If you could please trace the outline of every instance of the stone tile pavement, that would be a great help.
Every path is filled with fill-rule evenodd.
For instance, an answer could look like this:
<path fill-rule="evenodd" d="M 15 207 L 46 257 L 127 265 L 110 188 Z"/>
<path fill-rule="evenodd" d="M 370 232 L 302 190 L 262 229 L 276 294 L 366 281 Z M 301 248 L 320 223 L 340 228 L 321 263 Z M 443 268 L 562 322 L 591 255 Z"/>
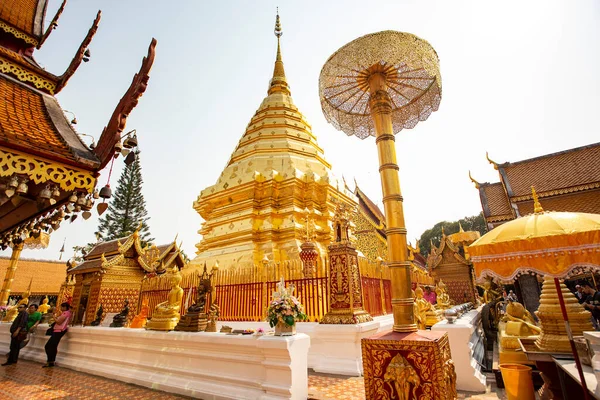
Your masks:
<path fill-rule="evenodd" d="M 155 399 L 187 399 L 188 397 L 171 394 L 120 382 L 75 371 L 58 366 L 53 368 L 41 368 L 42 364 L 21 359 L 16 365 L 0 367 L 0 400 L 22 400 L 55 399 L 65 400 L 94 399 L 116 400 Z M 320 374 L 310 371 L 309 376 L 309 398 L 316 400 L 365 400 L 363 378 Z M 459 393 L 459 399 L 486 400 L 506 399 L 504 391 L 495 387 L 492 374 L 488 379 L 488 391 L 484 394 Z"/>

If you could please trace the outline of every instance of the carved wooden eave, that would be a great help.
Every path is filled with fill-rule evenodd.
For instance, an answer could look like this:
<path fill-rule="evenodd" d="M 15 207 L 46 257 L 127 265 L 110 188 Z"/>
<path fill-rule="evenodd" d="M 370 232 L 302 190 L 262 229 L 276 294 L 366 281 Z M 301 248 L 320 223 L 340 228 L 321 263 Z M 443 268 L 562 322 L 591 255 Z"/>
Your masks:
<path fill-rule="evenodd" d="M 36 47 L 38 49 L 40 49 L 52 32 L 58 25 L 58 21 L 64 10 L 67 2 L 67 0 L 63 0 L 63 1 L 49 25 L 46 31 L 41 38 L 40 41 Z"/>
<path fill-rule="evenodd" d="M 66 85 L 67 81 L 71 78 L 76 71 L 80 65 L 84 57 L 85 52 L 92 40 L 97 30 L 100 21 L 101 15 L 101 11 L 98 11 L 97 15 L 93 23 L 84 39 L 80 45 L 76 53 L 69 66 L 64 73 L 60 76 L 55 88 L 54 93 L 56 94 L 60 92 Z"/>
<path fill-rule="evenodd" d="M 149 78 L 149 73 L 153 64 L 155 56 L 155 49 L 157 41 L 153 38 L 149 46 L 147 56 L 143 58 L 139 72 L 135 74 L 130 86 L 116 107 L 107 125 L 103 130 L 96 147 L 94 151 L 101 161 L 100 169 L 104 168 L 113 157 L 115 144 L 121 140 L 121 135 L 125 128 L 127 119 L 132 110 L 136 107 L 139 99 L 146 90 Z"/>

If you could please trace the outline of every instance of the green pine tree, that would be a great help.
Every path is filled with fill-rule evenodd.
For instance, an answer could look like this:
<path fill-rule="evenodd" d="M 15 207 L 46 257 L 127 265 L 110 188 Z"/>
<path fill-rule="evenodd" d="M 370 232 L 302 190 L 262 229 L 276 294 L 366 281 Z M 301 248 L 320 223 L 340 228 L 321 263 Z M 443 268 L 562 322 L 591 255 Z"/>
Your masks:
<path fill-rule="evenodd" d="M 126 165 L 122 172 L 105 216 L 100 218 L 97 236 L 102 240 L 107 241 L 131 235 L 138 227 L 141 223 L 142 225 L 139 231 L 141 241 L 144 245 L 155 240 L 150 235 L 148 224 L 149 219 L 145 201 L 142 192 L 142 187 L 143 181 L 141 171 L 141 165 L 139 159 L 139 153 L 137 153 L 134 162 L 129 165 Z"/>
<path fill-rule="evenodd" d="M 442 227 L 446 235 L 450 235 L 459 231 L 459 222 L 465 231 L 479 231 L 482 236 L 487 232 L 487 225 L 482 212 L 477 215 L 468 217 L 453 222 L 443 221 L 437 223 L 432 228 L 424 231 L 419 240 L 419 245 L 421 253 L 426 258 L 431 249 L 431 241 L 435 246 L 439 246 L 442 236 Z"/>

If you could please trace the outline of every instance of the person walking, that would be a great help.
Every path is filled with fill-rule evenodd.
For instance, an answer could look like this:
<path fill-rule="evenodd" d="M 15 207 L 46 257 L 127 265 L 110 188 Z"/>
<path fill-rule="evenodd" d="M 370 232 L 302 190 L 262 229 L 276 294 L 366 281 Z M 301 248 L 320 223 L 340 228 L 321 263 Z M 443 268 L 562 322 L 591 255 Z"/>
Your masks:
<path fill-rule="evenodd" d="M 54 367 L 59 343 L 63 336 L 67 333 L 72 314 L 69 303 L 64 302 L 60 306 L 61 310 L 61 314 L 55 318 L 55 322 L 51 336 L 45 346 L 45 351 L 47 355 L 47 362 L 42 368 Z"/>
<path fill-rule="evenodd" d="M 589 282 L 585 282 L 581 284 L 583 289 L 583 293 L 587 296 L 585 301 L 583 305 L 585 309 L 591 312 L 592 316 L 592 322 L 596 330 L 600 330 L 600 325 L 598 322 L 600 319 L 600 292 L 595 290 Z"/>
<path fill-rule="evenodd" d="M 28 315 L 25 304 L 20 304 L 18 307 L 18 314 L 12 324 L 10 328 L 11 337 L 9 357 L 5 363 L 1 364 L 3 366 L 11 365 L 17 363 L 20 350 L 21 343 L 25 338 L 27 334 L 27 325 Z"/>

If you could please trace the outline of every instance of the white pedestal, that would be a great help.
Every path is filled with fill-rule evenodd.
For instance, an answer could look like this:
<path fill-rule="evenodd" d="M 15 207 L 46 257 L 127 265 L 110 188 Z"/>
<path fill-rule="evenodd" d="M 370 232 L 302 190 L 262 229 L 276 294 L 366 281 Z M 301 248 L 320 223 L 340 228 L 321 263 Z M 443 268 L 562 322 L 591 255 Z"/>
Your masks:
<path fill-rule="evenodd" d="M 477 392 L 486 392 L 486 376 L 481 372 L 481 368 L 473 356 L 476 351 L 480 351 L 483 344 L 481 335 L 479 331 L 480 327 L 480 311 L 476 310 L 472 310 L 460 316 L 453 324 L 449 324 L 446 320 L 439 322 L 432 326 L 432 330 L 446 331 L 448 334 L 453 362 L 454 362 L 457 378 L 456 386 L 458 390 Z"/>
<path fill-rule="evenodd" d="M 217 333 L 163 332 L 124 328 L 82 327 L 71 327 L 59 345 L 57 361 L 58 365 L 80 371 L 142 386 L 208 400 L 235 399 L 259 399 L 264 400 L 287 399 L 306 399 L 308 395 L 307 360 L 310 337 L 301 333 L 290 337 L 229 335 Z M 39 334 L 33 336 L 27 346 L 21 350 L 20 358 L 46 362 L 44 346 L 49 337 Z M 7 352 L 9 347 L 9 324 L 0 324 L 0 352 Z M 46 332 L 47 324 L 37 328 L 40 333 Z"/>
<path fill-rule="evenodd" d="M 353 325 L 323 325 L 316 323 L 297 323 L 297 332 L 307 334 L 310 338 L 311 345 L 308 354 L 308 367 L 318 372 L 351 376 L 361 376 L 363 372 L 361 344 L 361 339 L 375 334 L 382 331 L 391 331 L 393 324 L 393 314 L 375 317 L 373 322 Z M 218 330 L 223 324 L 236 329 L 256 329 L 261 328 L 266 332 L 273 330 L 266 322 L 248 322 L 218 321 Z"/>

